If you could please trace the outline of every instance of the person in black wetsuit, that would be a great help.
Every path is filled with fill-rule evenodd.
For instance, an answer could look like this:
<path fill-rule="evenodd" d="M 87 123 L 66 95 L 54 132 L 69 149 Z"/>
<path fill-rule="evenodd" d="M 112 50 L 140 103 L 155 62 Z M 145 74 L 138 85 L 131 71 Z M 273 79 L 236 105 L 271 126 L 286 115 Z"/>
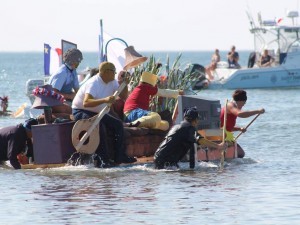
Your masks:
<path fill-rule="evenodd" d="M 9 160 L 11 165 L 16 169 L 21 169 L 21 166 L 19 161 L 18 160 L 17 156 L 21 153 L 26 151 L 26 146 L 28 149 L 27 153 L 28 158 L 29 156 L 33 156 L 33 151 L 31 138 L 32 138 L 31 126 L 33 125 L 37 125 L 38 123 L 39 122 L 35 119 L 31 118 L 27 120 L 26 120 L 24 124 L 19 124 L 15 126 L 11 126 L 2 128 L 0 130 L 0 161 L 5 161 Z"/>
<path fill-rule="evenodd" d="M 190 168 L 195 168 L 195 150 L 194 145 L 195 143 L 206 146 L 219 149 L 223 148 L 223 144 L 217 144 L 210 141 L 201 136 L 197 131 L 196 128 L 199 118 L 199 114 L 196 107 L 192 107 L 184 110 L 184 120 L 179 124 L 174 126 L 168 133 L 165 138 L 161 143 L 154 155 L 154 163 L 156 169 L 162 169 L 167 168 L 173 166 L 179 167 L 177 163 L 186 155 L 190 149 Z"/>

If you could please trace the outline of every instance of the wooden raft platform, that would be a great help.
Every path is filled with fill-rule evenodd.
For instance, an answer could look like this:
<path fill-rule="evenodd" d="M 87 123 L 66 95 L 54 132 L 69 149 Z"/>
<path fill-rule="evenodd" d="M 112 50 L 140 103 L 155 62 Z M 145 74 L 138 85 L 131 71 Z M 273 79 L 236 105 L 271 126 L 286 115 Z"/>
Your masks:
<path fill-rule="evenodd" d="M 34 169 L 43 168 L 41 169 L 54 168 L 63 167 L 67 165 L 68 164 L 62 163 L 58 164 L 27 164 L 21 165 L 21 168 L 24 169 Z M 142 165 L 147 163 L 151 163 L 153 162 L 153 158 L 152 156 L 150 157 L 143 157 L 137 158 L 137 162 L 129 164 L 121 164 L 114 167 L 121 167 L 127 165 Z M 113 166 L 112 168 L 114 168 Z"/>

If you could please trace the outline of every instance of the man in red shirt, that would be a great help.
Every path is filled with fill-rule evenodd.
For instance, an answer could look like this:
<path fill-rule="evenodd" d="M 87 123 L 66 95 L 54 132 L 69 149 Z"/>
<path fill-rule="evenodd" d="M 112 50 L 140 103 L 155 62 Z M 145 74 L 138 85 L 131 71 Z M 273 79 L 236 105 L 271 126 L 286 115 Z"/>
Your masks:
<path fill-rule="evenodd" d="M 158 79 L 157 75 L 147 72 L 143 72 L 141 77 L 140 84 L 136 87 L 134 89 L 127 99 L 125 103 L 123 111 L 124 111 L 125 121 L 139 127 L 144 127 L 163 130 L 165 131 L 169 129 L 169 122 L 162 120 L 159 114 L 155 112 L 149 111 L 149 106 L 151 98 L 156 95 L 164 97 L 170 97 L 177 98 L 178 94 L 183 94 L 183 91 L 177 90 L 163 89 L 159 89 L 156 84 Z"/>

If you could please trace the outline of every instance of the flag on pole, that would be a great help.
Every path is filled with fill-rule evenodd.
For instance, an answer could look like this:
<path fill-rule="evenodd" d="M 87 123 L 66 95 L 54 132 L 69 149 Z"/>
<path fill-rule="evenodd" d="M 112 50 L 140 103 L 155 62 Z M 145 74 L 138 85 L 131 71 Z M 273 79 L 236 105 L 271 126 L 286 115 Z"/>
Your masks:
<path fill-rule="evenodd" d="M 117 40 L 117 38 L 114 38 L 110 35 L 103 31 L 102 36 L 99 35 L 99 46 L 101 45 L 103 46 L 98 48 L 100 51 L 102 47 L 107 51 L 103 51 L 103 57 L 101 62 L 106 61 L 108 61 L 114 64 L 116 68 L 117 72 L 121 71 L 125 65 L 125 52 L 124 50 L 127 46 L 122 42 Z M 109 45 L 106 44 L 109 42 Z"/>
<path fill-rule="evenodd" d="M 50 74 L 50 54 L 51 48 L 49 44 L 45 44 L 44 42 L 44 74 L 45 76 L 49 76 Z"/>
<path fill-rule="evenodd" d="M 52 49 L 50 45 L 45 43 L 44 44 L 44 74 L 45 76 L 49 76 L 57 70 L 61 64 L 61 62 L 62 50 L 59 48 Z"/>

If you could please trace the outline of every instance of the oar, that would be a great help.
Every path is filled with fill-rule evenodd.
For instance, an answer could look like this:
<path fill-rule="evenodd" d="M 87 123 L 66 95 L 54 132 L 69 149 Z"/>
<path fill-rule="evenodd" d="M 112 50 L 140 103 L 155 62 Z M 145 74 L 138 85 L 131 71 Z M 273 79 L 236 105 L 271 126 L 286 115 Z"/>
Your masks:
<path fill-rule="evenodd" d="M 109 103 L 101 110 L 93 123 L 87 131 L 81 138 L 79 142 L 75 147 L 76 150 L 79 151 L 83 145 L 84 143 L 90 135 L 95 128 L 99 123 L 100 121 L 106 113 L 108 113 L 110 109 L 111 103 Z M 119 87 L 117 91 L 115 92 L 113 96 L 116 97 L 122 92 L 126 85 L 126 82 L 123 82 Z M 74 127 L 76 125 L 75 123 Z"/>
<path fill-rule="evenodd" d="M 254 119 L 244 128 L 247 129 L 260 115 L 261 114 L 258 114 L 254 117 L 256 118 L 252 118 Z M 240 132 L 234 140 L 236 141 L 237 140 L 239 136 L 242 136 L 240 135 L 244 133 L 242 132 Z"/>
<path fill-rule="evenodd" d="M 226 99 L 224 111 L 224 117 L 223 128 L 223 132 L 222 143 L 225 144 L 226 133 L 226 129 L 227 115 L 227 109 L 228 99 Z M 224 162 L 225 154 L 224 156 L 225 148 L 227 147 L 223 147 L 221 152 L 220 165 L 221 169 L 225 168 L 224 167 Z"/>
<path fill-rule="evenodd" d="M 174 109 L 172 116 L 172 121 L 174 125 L 175 123 L 175 121 L 177 117 L 178 113 L 178 99 L 177 99 L 175 104 Z"/>

